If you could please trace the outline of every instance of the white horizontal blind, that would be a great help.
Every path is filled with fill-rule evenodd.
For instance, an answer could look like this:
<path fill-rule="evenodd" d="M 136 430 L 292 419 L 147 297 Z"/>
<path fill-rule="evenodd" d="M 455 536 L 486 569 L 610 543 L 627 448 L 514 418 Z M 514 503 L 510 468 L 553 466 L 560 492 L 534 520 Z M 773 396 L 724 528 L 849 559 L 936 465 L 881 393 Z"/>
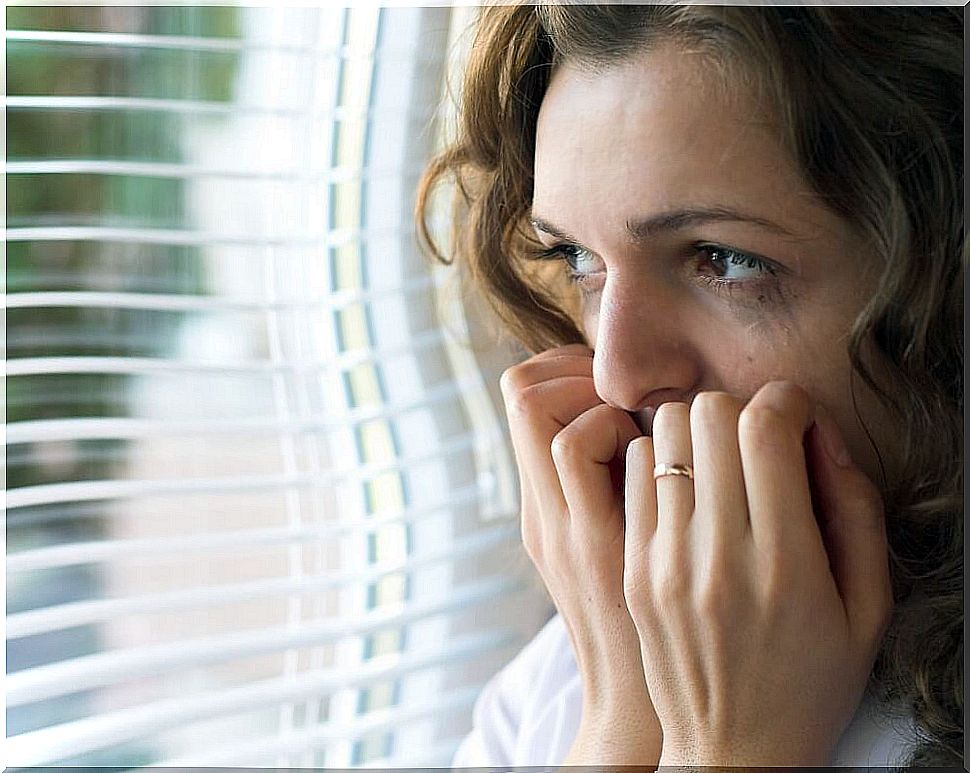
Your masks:
<path fill-rule="evenodd" d="M 89 6 L 8 8 L 7 406 L 7 765 L 139 765 L 444 766 L 470 722 L 471 705 L 485 679 L 514 654 L 549 611 L 521 554 L 509 479 L 510 457 L 489 387 L 499 355 L 488 355 L 484 372 L 439 322 L 440 284 L 416 245 L 411 218 L 415 181 L 432 148 L 456 13 L 448 9 L 287 9 Z M 465 317 L 444 301 L 452 323 Z"/>

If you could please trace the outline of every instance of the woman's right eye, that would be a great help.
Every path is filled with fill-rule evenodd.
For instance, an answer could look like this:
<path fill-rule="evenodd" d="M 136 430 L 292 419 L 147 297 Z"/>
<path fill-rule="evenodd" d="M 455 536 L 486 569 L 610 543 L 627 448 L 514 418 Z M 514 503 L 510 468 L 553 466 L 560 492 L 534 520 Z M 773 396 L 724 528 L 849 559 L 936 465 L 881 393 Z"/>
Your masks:
<path fill-rule="evenodd" d="M 541 251 L 536 257 L 543 260 L 561 260 L 566 264 L 569 276 L 572 281 L 581 282 L 591 275 L 600 271 L 600 261 L 592 253 L 576 245 L 568 244 L 558 244 Z"/>

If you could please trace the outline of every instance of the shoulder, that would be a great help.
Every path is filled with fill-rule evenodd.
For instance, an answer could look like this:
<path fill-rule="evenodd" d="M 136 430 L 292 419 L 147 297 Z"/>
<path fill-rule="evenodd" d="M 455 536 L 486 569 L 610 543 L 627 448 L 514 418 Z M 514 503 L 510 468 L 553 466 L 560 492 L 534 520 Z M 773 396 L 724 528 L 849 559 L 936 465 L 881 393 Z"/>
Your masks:
<path fill-rule="evenodd" d="M 498 765 L 557 764 L 571 745 L 581 710 L 581 686 L 567 630 L 560 616 L 556 613 L 529 643 L 500 671 L 484 687 L 473 709 L 473 729 L 460 745 L 452 764 L 457 767 Z"/>

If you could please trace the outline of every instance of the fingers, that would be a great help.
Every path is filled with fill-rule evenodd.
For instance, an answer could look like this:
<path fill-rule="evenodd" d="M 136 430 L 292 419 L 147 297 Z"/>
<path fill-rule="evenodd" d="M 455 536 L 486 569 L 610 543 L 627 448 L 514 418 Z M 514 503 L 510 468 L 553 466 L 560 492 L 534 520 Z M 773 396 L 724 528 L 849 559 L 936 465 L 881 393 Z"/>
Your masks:
<path fill-rule="evenodd" d="M 820 405 L 816 410 L 814 425 L 809 434 L 808 452 L 812 474 L 813 501 L 832 573 L 846 608 L 851 626 L 863 637 L 875 637 L 871 644 L 876 645 L 881 638 L 892 612 L 893 598 L 888 562 L 888 549 L 883 508 L 879 491 L 860 469 L 853 464 L 843 443 L 839 429 L 827 412 Z"/>
<path fill-rule="evenodd" d="M 552 503 L 562 504 L 559 479 L 552 460 L 550 448 L 553 437 L 578 416 L 599 402 L 590 378 L 566 377 L 555 382 L 548 382 L 516 393 L 505 400 L 510 419 L 509 428 L 521 482 L 524 489 Z"/>
<path fill-rule="evenodd" d="M 510 433 L 524 497 L 539 498 L 551 506 L 562 508 L 565 504 L 550 453 L 552 438 L 564 427 L 585 411 L 601 402 L 595 391 L 592 375 L 592 358 L 586 354 L 585 346 L 574 345 L 544 352 L 505 371 L 500 382 L 509 420 Z"/>
<path fill-rule="evenodd" d="M 635 551 L 642 548 L 655 533 L 657 526 L 657 503 L 656 488 L 653 476 L 655 461 L 654 445 L 652 437 L 644 436 L 632 440 L 626 448 L 625 485 L 626 544 L 629 549 Z"/>
<path fill-rule="evenodd" d="M 577 354 L 552 354 L 560 350 L 550 350 L 506 370 L 501 376 L 500 386 L 510 419 L 522 415 L 533 417 L 538 412 L 556 418 L 563 426 L 587 408 L 601 401 L 595 394 L 592 378 L 592 358 Z M 562 404 L 556 397 L 560 382 L 563 378 L 574 378 L 588 381 L 588 389 L 584 390 L 586 398 L 582 403 L 585 407 L 573 413 L 574 409 Z M 593 395 L 593 402 L 589 402 L 589 394 Z M 577 386 L 582 382 L 576 381 L 572 386 Z M 569 394 L 572 390 L 566 390 L 563 394 Z"/>
<path fill-rule="evenodd" d="M 500 382 L 503 391 L 513 392 L 518 389 L 536 385 L 545 381 L 568 375 L 592 377 L 592 351 L 578 344 L 545 351 L 507 369 L 502 375 Z"/>
<path fill-rule="evenodd" d="M 761 556 L 767 556 L 774 568 L 774 578 L 813 583 L 816 592 L 838 592 L 850 627 L 865 639 L 879 640 L 889 619 L 893 604 L 883 510 L 879 491 L 852 462 L 835 421 L 801 389 L 790 382 L 773 382 L 763 386 L 739 413 L 737 431 L 752 536 Z M 705 496 L 698 490 L 698 500 Z"/>
<path fill-rule="evenodd" d="M 741 411 L 738 424 L 738 437 L 753 538 L 765 548 L 764 554 L 787 555 L 789 560 L 817 566 L 824 557 L 824 550 L 811 506 L 811 498 L 804 451 L 804 435 L 813 422 L 814 404 L 804 390 L 790 382 L 771 382 L 762 387 Z"/>
<path fill-rule="evenodd" d="M 706 392 L 698 395 L 693 401 L 690 411 L 694 472 L 695 513 L 698 517 L 697 530 L 715 545 L 722 545 L 747 534 L 749 530 L 748 507 L 738 439 L 738 422 L 742 407 L 741 401 L 724 392 Z"/>
<path fill-rule="evenodd" d="M 658 407 L 653 424 L 653 447 L 656 464 L 693 465 L 691 432 L 688 407 L 685 403 L 669 402 Z M 694 510 L 694 482 L 688 477 L 677 475 L 664 475 L 656 479 L 657 505 L 657 528 L 659 532 L 667 529 L 680 530 L 686 527 Z"/>
<path fill-rule="evenodd" d="M 501 376 L 500 382 L 503 392 L 512 392 L 554 378 L 565 375 L 586 375 L 592 377 L 592 369 L 593 351 L 587 347 L 577 344 L 573 344 L 544 351 L 507 369 Z"/>
<path fill-rule="evenodd" d="M 552 455 L 567 504 L 571 522 L 579 534 L 595 541 L 600 537 L 614 539 L 622 530 L 621 511 L 610 466 L 622 462 L 628 443 L 641 434 L 629 414 L 601 403 L 586 411 L 557 434 L 551 444 Z"/>

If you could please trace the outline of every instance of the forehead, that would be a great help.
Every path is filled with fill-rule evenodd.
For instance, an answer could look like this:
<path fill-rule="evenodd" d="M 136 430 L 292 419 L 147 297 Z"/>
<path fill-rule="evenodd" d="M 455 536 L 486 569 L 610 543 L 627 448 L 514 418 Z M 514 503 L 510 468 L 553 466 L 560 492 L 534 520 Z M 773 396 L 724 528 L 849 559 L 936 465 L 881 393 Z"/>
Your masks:
<path fill-rule="evenodd" d="M 810 195 L 791 158 L 783 148 L 772 115 L 750 97 L 739 81 L 735 86 L 705 58 L 669 46 L 595 73 L 567 63 L 556 70 L 540 109 L 536 134 L 534 209 L 558 222 L 609 218 L 624 219 L 684 205 L 733 206 L 745 209 L 795 209 Z"/>

